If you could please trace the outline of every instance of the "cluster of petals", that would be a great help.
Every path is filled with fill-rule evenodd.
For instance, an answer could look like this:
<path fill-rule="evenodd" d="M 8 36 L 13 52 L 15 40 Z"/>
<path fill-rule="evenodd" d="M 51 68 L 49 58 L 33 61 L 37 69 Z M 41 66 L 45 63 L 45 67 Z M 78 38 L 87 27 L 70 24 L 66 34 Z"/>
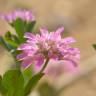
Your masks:
<path fill-rule="evenodd" d="M 25 33 L 24 37 L 27 39 L 25 43 L 21 44 L 18 48 L 18 50 L 22 51 L 21 54 L 17 55 L 17 59 L 21 61 L 22 61 L 22 67 L 26 68 L 30 65 L 32 64 L 36 67 L 34 68 L 40 68 L 44 63 L 46 59 L 58 61 L 63 60 L 70 62 L 73 66 L 77 66 L 77 62 L 80 58 L 80 52 L 78 48 L 71 47 L 71 45 L 69 44 L 76 42 L 76 40 L 75 39 L 71 37 L 61 38 L 61 33 L 65 30 L 63 29 L 65 28 L 61 27 L 59 28 L 55 31 L 51 32 L 47 32 L 49 31 L 45 28 L 40 28 L 40 33 L 36 34 L 34 34 L 27 32 Z"/>
<path fill-rule="evenodd" d="M 0 17 L 4 19 L 10 23 L 11 23 L 18 18 L 19 18 L 25 21 L 29 22 L 30 20 L 30 22 L 35 20 L 35 18 L 31 11 L 29 10 L 21 9 L 17 9 L 19 10 L 15 10 L 11 12 L 10 12 L 7 14 L 0 14 Z"/>

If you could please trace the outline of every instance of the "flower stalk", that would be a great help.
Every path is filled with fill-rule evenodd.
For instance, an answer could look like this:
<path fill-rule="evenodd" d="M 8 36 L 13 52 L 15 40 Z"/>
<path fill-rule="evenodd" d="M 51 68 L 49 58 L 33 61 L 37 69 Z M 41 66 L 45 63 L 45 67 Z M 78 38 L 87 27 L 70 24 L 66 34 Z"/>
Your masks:
<path fill-rule="evenodd" d="M 43 66 L 40 71 L 40 73 L 43 73 L 44 69 L 47 67 L 49 60 L 49 58 L 47 58 L 44 65 Z"/>

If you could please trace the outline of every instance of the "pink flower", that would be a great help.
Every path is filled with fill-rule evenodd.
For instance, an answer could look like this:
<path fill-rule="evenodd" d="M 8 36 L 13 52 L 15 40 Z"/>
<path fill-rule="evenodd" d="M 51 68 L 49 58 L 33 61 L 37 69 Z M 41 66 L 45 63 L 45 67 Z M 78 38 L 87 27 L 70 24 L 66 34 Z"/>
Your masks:
<path fill-rule="evenodd" d="M 7 14 L 0 14 L 1 18 L 2 18 L 9 22 L 10 23 L 11 23 L 18 18 L 19 18 L 25 21 L 29 22 L 30 20 L 30 22 L 35 20 L 35 18 L 31 11 L 27 10 L 23 9 L 25 10 L 18 9 L 20 10 L 16 10 Z"/>
<path fill-rule="evenodd" d="M 50 60 L 56 60 L 60 61 L 61 60 L 65 60 L 72 63 L 73 66 L 77 66 L 77 61 L 79 60 L 80 56 L 80 50 L 79 52 L 78 48 L 74 48 L 70 46 L 70 44 L 76 42 L 74 38 L 70 37 L 65 38 L 61 38 L 61 34 L 64 30 L 64 29 L 62 26 L 60 29 L 59 27 L 56 31 L 50 32 L 48 32 L 48 30 L 44 28 L 41 28 L 40 30 L 40 34 L 38 34 L 34 35 L 34 34 L 26 32 L 24 37 L 27 38 L 27 39 L 26 43 L 22 44 L 18 47 L 18 50 L 20 50 L 23 52 L 17 56 L 17 60 L 18 58 L 21 62 L 22 60 L 22 65 L 25 69 L 26 68 L 31 64 L 33 64 L 37 69 L 40 68 L 47 58 Z"/>

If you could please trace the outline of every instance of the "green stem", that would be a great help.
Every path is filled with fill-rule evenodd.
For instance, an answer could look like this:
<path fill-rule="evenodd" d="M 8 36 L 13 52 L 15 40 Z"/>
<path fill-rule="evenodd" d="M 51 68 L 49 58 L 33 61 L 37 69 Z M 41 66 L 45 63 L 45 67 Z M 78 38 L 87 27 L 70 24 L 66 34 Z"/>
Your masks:
<path fill-rule="evenodd" d="M 46 67 L 49 61 L 49 58 L 47 58 L 44 65 L 40 71 L 40 73 L 42 73 Z"/>

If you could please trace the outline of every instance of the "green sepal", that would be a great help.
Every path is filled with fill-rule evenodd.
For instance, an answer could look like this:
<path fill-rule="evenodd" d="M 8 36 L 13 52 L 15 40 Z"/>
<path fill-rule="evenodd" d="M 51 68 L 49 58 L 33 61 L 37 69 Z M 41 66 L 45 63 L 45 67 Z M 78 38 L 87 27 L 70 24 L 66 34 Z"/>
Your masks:
<path fill-rule="evenodd" d="M 31 21 L 33 22 L 28 22 L 26 25 L 26 32 L 32 32 L 34 27 L 36 23 L 36 21 Z"/>
<path fill-rule="evenodd" d="M 14 21 L 13 20 L 12 26 L 15 28 L 16 32 L 17 36 L 18 34 L 19 39 L 21 42 L 25 41 L 24 37 L 22 36 L 24 36 L 25 28 L 25 23 L 22 19 L 18 18 Z"/>

